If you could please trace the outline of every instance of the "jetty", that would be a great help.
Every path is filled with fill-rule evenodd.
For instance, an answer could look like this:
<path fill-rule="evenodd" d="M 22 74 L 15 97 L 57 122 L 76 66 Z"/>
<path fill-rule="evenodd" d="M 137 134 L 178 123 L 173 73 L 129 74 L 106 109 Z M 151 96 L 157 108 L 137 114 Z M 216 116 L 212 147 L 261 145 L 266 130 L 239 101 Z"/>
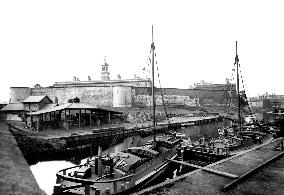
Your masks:
<path fill-rule="evenodd" d="M 204 167 L 198 167 L 193 171 L 173 179 L 170 179 L 164 182 L 136 193 L 136 195 L 149 194 L 219 194 L 223 195 L 230 194 L 282 194 L 284 190 L 284 177 L 283 173 L 284 167 L 284 155 L 283 143 L 284 137 L 272 140 L 248 150 L 243 151 L 233 156 L 211 164 Z M 178 163 L 184 166 L 192 166 L 189 164 L 176 161 L 172 163 Z"/>
<path fill-rule="evenodd" d="M 71 149 L 74 148 L 79 148 L 87 146 L 91 143 L 95 141 L 97 143 L 103 142 L 107 139 L 112 139 L 115 137 L 126 137 L 136 135 L 138 135 L 141 130 L 151 127 L 151 123 L 142 123 L 132 124 L 126 123 L 124 124 L 107 124 L 90 128 L 91 127 L 84 127 L 65 130 L 66 129 L 50 130 L 46 130 L 35 132 L 28 129 L 11 124 L 9 126 L 10 131 L 16 134 L 22 134 L 28 136 L 32 138 L 39 138 L 45 140 L 52 140 L 53 143 L 67 143 L 62 147 Z M 205 117 L 181 117 L 171 118 L 170 121 L 165 121 L 159 122 L 155 128 L 157 132 L 164 132 L 168 130 L 176 130 L 182 127 L 214 123 L 219 122 L 225 120 L 221 117 L 217 116 L 207 116 Z"/>

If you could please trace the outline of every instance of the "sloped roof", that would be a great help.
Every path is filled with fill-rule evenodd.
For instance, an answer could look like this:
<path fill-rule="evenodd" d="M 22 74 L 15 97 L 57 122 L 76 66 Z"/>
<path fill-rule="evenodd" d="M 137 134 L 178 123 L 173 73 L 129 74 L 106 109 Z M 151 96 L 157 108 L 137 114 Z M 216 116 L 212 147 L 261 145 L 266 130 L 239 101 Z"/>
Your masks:
<path fill-rule="evenodd" d="M 10 104 L 9 104 L 5 106 L 0 110 L 2 111 L 23 111 L 24 109 L 23 104 L 21 103 L 12 103 Z"/>
<path fill-rule="evenodd" d="M 52 102 L 48 96 L 31 96 L 27 97 L 24 101 L 21 102 L 24 103 L 37 103 L 41 101 L 46 97 Z"/>
<path fill-rule="evenodd" d="M 113 112 L 120 113 L 120 112 L 104 109 L 96 106 L 84 104 L 85 103 L 66 103 L 68 104 L 57 105 L 59 106 L 54 106 L 50 105 L 50 107 L 46 109 L 42 109 L 36 112 L 27 113 L 30 115 L 38 115 L 40 114 L 52 112 L 61 110 L 70 109 L 79 110 L 77 109 L 82 109 L 99 110 L 103 110 Z"/>

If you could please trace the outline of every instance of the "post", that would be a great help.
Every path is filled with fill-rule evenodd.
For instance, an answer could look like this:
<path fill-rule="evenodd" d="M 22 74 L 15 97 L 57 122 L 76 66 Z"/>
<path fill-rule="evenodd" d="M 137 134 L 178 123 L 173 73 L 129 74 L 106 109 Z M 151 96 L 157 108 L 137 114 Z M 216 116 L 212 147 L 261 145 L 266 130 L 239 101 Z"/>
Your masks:
<path fill-rule="evenodd" d="M 156 140 L 155 131 L 156 122 L 155 117 L 155 101 L 154 86 L 155 88 L 154 78 L 155 74 L 154 73 L 154 64 L 155 48 L 153 37 L 153 24 L 152 27 L 152 42 L 151 46 L 152 56 L 152 96 L 153 112 L 153 121 L 154 135 L 153 140 L 155 145 Z"/>
<path fill-rule="evenodd" d="M 101 177 L 102 175 L 101 159 L 102 153 L 102 146 L 98 146 L 98 176 Z"/>
<path fill-rule="evenodd" d="M 91 121 L 92 117 L 92 110 L 90 110 L 90 126 L 91 128 L 91 124 L 92 120 Z"/>
<path fill-rule="evenodd" d="M 38 133 L 40 124 L 40 119 L 38 115 L 37 117 L 37 122 L 36 120 L 37 124 L 37 129 L 36 129 Z"/>
<path fill-rule="evenodd" d="M 85 185 L 85 195 L 90 195 L 90 185 Z"/>
<path fill-rule="evenodd" d="M 32 130 L 32 127 L 33 119 L 32 115 L 30 115 L 30 130 Z"/>
<path fill-rule="evenodd" d="M 237 87 L 238 103 L 238 114 L 239 126 L 241 132 L 241 103 L 240 98 L 239 83 L 239 70 L 238 72 L 239 64 L 239 60 L 237 52 L 237 40 L 236 42 L 236 63 L 237 69 L 236 67 L 237 73 Z"/>
<path fill-rule="evenodd" d="M 67 116 L 66 111 L 68 110 L 64 110 L 64 120 L 66 123 L 66 118 Z"/>
<path fill-rule="evenodd" d="M 284 136 L 284 119 L 281 119 L 280 122 L 280 131 L 279 136 L 283 138 Z M 284 151 L 283 139 L 281 140 L 280 141 L 280 151 Z"/>
<path fill-rule="evenodd" d="M 115 181 L 113 182 L 114 194 L 118 193 L 117 192 L 117 182 Z"/>
<path fill-rule="evenodd" d="M 108 123 L 111 124 L 111 114 L 112 113 L 108 112 Z"/>
<path fill-rule="evenodd" d="M 100 189 L 95 189 L 95 195 L 100 195 Z"/>
<path fill-rule="evenodd" d="M 79 109 L 79 129 L 80 127 L 81 115 L 81 109 Z"/>

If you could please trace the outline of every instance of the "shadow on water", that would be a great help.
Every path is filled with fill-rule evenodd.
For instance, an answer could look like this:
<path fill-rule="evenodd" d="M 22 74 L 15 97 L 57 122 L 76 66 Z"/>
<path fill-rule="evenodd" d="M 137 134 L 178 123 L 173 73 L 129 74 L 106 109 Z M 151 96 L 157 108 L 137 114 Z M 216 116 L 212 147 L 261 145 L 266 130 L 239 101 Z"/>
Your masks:
<path fill-rule="evenodd" d="M 38 182 L 40 187 L 48 194 L 52 194 L 53 187 L 55 183 L 56 179 L 56 172 L 64 168 L 83 163 L 86 159 L 88 157 L 97 155 L 98 147 L 98 143 L 92 143 L 89 147 L 73 150 L 55 153 L 43 153 L 40 155 L 34 156 L 30 156 L 26 159 L 31 166 L 31 169 L 35 177 Z M 140 146 L 144 144 L 149 140 L 153 139 L 153 135 L 145 137 L 141 137 L 136 135 L 131 137 L 121 137 L 117 138 L 115 142 L 111 139 L 106 140 L 100 144 L 103 150 L 103 155 L 109 153 L 116 153 L 124 150 L 130 147 L 136 146 Z M 229 125 L 229 121 L 214 123 L 195 126 L 190 126 L 183 128 L 179 129 L 178 132 L 183 133 L 190 137 L 191 140 L 194 141 L 198 140 L 202 136 L 210 136 L 214 138 L 218 137 L 218 133 L 217 129 L 225 126 Z M 180 167 L 172 162 L 165 172 L 153 183 L 148 185 L 154 185 L 166 180 L 168 178 L 172 178 L 180 175 L 194 170 L 193 168 L 184 167 L 180 172 Z M 49 179 L 46 175 L 48 171 Z M 113 146 L 110 148 L 111 144 Z M 51 182 L 46 182 L 48 180 Z"/>

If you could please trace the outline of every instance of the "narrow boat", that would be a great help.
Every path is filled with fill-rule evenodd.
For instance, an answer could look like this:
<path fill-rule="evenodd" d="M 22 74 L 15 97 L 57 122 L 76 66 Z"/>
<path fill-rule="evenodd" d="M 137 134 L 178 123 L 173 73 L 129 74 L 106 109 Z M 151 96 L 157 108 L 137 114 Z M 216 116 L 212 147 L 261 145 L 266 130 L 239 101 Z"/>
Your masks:
<path fill-rule="evenodd" d="M 176 156 L 176 149 L 180 142 L 180 141 L 185 138 L 178 133 L 174 133 L 156 137 L 155 135 L 156 127 L 155 115 L 154 78 L 154 67 L 155 47 L 153 39 L 153 26 L 152 29 L 152 42 L 151 46 L 152 56 L 152 83 L 153 125 L 150 129 L 154 131 L 154 139 L 139 147 L 131 147 L 124 151 L 104 156 L 101 155 L 101 148 L 99 148 L 98 155 L 93 159 L 89 159 L 86 164 L 68 168 L 58 171 L 56 175 L 57 177 L 57 184 L 54 189 L 54 194 L 66 193 L 81 194 L 96 194 L 100 193 L 113 194 L 123 194 L 133 192 L 134 190 L 138 190 L 152 182 L 160 175 L 163 173 L 169 163 L 168 159 L 174 159 Z"/>

